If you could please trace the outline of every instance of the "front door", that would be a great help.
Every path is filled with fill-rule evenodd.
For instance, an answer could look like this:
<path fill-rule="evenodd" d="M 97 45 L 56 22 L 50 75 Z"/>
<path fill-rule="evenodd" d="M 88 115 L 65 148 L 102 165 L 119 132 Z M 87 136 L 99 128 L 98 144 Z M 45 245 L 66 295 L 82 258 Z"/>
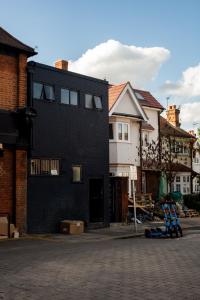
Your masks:
<path fill-rule="evenodd" d="M 125 222 L 127 218 L 128 210 L 128 177 L 111 177 L 110 180 L 110 221 L 113 222 Z"/>
<path fill-rule="evenodd" d="M 101 178 L 96 178 L 94 179 L 90 179 L 89 182 L 89 188 L 90 214 L 90 222 L 103 222 L 104 220 L 104 188 L 103 179 Z"/>

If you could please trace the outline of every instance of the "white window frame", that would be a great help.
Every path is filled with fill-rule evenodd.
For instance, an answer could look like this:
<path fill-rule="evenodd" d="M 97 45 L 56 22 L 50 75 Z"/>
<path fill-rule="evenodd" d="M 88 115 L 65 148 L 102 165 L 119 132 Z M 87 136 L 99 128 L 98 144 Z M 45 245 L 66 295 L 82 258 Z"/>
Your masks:
<path fill-rule="evenodd" d="M 130 124 L 126 122 L 116 122 L 116 138 L 117 142 L 130 143 Z M 118 127 L 120 123 L 122 126 L 122 139 L 119 139 L 119 134 Z M 128 129 L 128 138 L 126 141 L 125 136 L 125 125 L 127 125 Z"/>
<path fill-rule="evenodd" d="M 149 135 L 149 131 L 147 131 L 143 130 L 142 133 L 142 144 L 144 148 L 148 147 L 149 145 L 150 136 Z M 147 135 L 147 141 L 145 141 L 145 135 Z"/>

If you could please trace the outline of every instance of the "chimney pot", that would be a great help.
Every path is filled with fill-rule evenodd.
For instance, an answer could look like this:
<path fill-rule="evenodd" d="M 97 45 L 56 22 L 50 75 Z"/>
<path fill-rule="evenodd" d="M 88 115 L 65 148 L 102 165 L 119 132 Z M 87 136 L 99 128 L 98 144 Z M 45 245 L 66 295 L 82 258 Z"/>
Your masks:
<path fill-rule="evenodd" d="M 67 71 L 68 69 L 68 61 L 64 60 L 57 60 L 55 63 L 55 67 L 59 69 L 61 69 Z"/>

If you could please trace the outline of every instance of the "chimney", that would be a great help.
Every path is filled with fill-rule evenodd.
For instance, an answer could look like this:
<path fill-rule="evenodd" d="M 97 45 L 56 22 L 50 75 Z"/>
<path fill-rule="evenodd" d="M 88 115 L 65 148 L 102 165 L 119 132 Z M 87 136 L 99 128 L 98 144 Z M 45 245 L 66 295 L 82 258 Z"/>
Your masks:
<path fill-rule="evenodd" d="M 54 65 L 55 65 L 56 68 L 61 69 L 67 71 L 68 69 L 68 61 L 64 60 L 57 60 Z"/>
<path fill-rule="evenodd" d="M 167 121 L 172 124 L 172 125 L 176 127 L 180 127 L 181 123 L 179 122 L 179 118 L 180 110 L 176 108 L 176 105 L 170 105 L 166 113 L 167 117 Z"/>

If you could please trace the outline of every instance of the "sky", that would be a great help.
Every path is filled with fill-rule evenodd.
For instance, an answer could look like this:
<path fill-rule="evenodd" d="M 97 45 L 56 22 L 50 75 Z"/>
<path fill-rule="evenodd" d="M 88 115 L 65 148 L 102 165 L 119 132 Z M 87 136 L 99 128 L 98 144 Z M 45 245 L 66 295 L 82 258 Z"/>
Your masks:
<path fill-rule="evenodd" d="M 200 126 L 200 40 L 199 36 L 200 24 L 200 0 L 142 0 L 138 1 L 134 0 L 100 0 L 56 0 L 36 0 L 32 1 L 28 0 L 0 0 L 0 26 L 23 42 L 33 47 L 37 47 L 38 55 L 31 59 L 52 66 L 57 59 L 69 60 L 69 70 L 108 80 L 112 84 L 130 81 L 135 88 L 149 90 L 165 108 L 169 104 L 176 104 L 181 110 L 181 119 L 182 127 L 186 129 L 195 129 Z"/>

